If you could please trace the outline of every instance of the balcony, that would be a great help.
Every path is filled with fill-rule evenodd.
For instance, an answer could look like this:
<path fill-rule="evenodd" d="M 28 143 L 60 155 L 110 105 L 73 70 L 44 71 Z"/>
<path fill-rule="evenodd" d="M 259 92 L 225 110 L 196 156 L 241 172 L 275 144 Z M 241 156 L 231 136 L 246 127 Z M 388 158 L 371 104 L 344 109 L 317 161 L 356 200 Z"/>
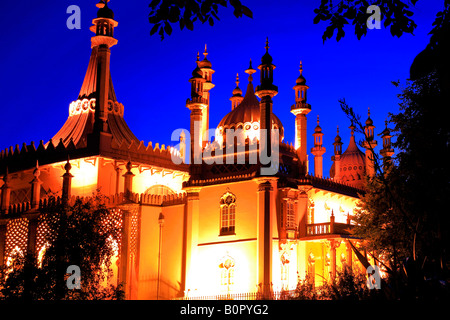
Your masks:
<path fill-rule="evenodd" d="M 337 223 L 333 221 L 329 221 L 331 222 L 312 224 L 306 224 L 306 230 L 301 234 L 301 238 L 324 238 L 330 236 L 344 236 L 348 237 L 351 233 L 351 229 L 353 228 L 353 225 L 345 223 Z"/>

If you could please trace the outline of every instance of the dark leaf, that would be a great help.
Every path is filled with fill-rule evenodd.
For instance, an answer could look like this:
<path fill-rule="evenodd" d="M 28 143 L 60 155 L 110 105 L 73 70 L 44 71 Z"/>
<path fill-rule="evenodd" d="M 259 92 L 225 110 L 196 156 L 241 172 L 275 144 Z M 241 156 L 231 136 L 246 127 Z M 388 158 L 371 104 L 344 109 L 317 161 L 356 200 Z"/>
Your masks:
<path fill-rule="evenodd" d="M 161 1 L 162 0 L 152 0 L 149 6 L 150 7 L 153 9 L 154 9 L 158 6 Z"/>
<path fill-rule="evenodd" d="M 251 10 L 247 7 L 246 6 L 242 6 L 242 10 L 243 14 L 250 18 L 253 18 L 253 14 Z"/>
<path fill-rule="evenodd" d="M 166 22 L 164 26 L 164 30 L 167 35 L 171 35 L 172 32 L 172 28 L 170 24 Z"/>
<path fill-rule="evenodd" d="M 150 32 L 150 35 L 152 35 L 156 33 L 160 25 L 159 23 L 157 24 L 155 24 L 152 28 Z"/>

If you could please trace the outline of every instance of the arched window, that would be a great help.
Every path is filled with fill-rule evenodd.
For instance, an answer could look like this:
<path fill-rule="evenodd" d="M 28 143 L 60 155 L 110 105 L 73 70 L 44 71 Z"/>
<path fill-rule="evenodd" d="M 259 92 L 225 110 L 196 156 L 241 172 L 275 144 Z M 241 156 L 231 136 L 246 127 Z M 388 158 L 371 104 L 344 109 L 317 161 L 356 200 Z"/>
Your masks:
<path fill-rule="evenodd" d="M 145 191 L 145 194 L 151 194 L 164 196 L 167 195 L 171 195 L 176 194 L 176 192 L 170 188 L 164 185 L 153 185 Z"/>
<path fill-rule="evenodd" d="M 228 191 L 221 197 L 220 204 L 220 235 L 226 235 L 235 234 L 235 219 L 236 197 Z"/>
<path fill-rule="evenodd" d="M 224 290 L 222 290 L 228 293 L 231 291 L 234 284 L 235 264 L 235 262 L 233 258 L 227 254 L 227 255 L 223 257 L 220 264 L 219 263 L 219 267 L 221 270 L 221 285 Z"/>

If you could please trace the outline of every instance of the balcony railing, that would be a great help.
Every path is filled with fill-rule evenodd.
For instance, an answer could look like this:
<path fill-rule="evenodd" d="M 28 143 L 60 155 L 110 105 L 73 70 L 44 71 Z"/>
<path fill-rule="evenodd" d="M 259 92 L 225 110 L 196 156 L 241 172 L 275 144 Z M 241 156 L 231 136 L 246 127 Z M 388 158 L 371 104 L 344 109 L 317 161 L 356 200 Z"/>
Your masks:
<path fill-rule="evenodd" d="M 310 224 L 306 224 L 306 236 L 328 235 L 332 234 L 349 235 L 350 231 L 353 226 L 351 224 L 343 223 L 329 222 L 325 222 L 327 223 Z"/>
<path fill-rule="evenodd" d="M 217 295 L 201 296 L 188 296 L 178 299 L 185 300 L 284 300 L 295 299 L 298 294 L 295 290 L 289 291 L 272 292 L 265 297 L 261 292 L 237 293 L 233 293 Z"/>

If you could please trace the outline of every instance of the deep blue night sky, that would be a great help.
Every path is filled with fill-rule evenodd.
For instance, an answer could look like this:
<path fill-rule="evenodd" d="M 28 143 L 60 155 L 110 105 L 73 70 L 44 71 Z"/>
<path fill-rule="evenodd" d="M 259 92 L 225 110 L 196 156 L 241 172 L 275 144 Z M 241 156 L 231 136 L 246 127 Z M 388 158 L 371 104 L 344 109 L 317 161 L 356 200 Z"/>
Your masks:
<path fill-rule="evenodd" d="M 377 133 L 382 132 L 388 112 L 397 112 L 400 89 L 393 86 L 390 81 L 399 80 L 404 84 L 409 74 L 409 68 L 414 58 L 427 45 L 435 14 L 443 7 L 443 1 L 419 1 L 413 10 L 417 28 L 414 35 L 405 35 L 400 38 L 392 37 L 388 29 L 369 30 L 367 36 L 358 41 L 351 26 L 346 29 L 346 36 L 339 42 L 333 39 L 323 43 L 322 36 L 326 24 L 313 25 L 314 9 L 320 1 L 280 0 L 242 0 L 253 12 L 254 18 L 234 18 L 231 8 L 220 8 L 219 15 L 221 19 L 212 27 L 208 25 L 196 25 L 194 31 L 174 29 L 173 34 L 161 42 L 159 35 L 149 36 L 149 1 L 124 1 L 112 0 L 109 4 L 119 24 L 114 33 L 119 43 L 111 49 L 111 71 L 117 98 L 125 107 L 125 119 L 138 139 L 169 145 L 176 145 L 170 139 L 172 131 L 179 128 L 189 128 L 189 111 L 184 105 L 191 92 L 188 80 L 195 65 L 197 51 L 202 52 L 207 42 L 210 60 L 216 72 L 212 77 L 216 86 L 211 92 L 210 126 L 214 127 L 231 108 L 230 96 L 235 86 L 235 74 L 239 72 L 244 95 L 247 84 L 247 76 L 244 72 L 251 58 L 255 69 L 264 53 L 265 38 L 269 36 L 270 50 L 275 66 L 274 81 L 280 92 L 274 99 L 274 112 L 283 122 L 285 129 L 285 142 L 294 142 L 294 117 L 289 110 L 294 101 L 293 87 L 299 74 L 299 60 L 303 61 L 304 75 L 310 88 L 307 98 L 313 109 L 308 116 L 308 151 L 313 145 L 312 135 L 319 113 L 327 152 L 324 156 L 324 174 L 328 176 L 333 150 L 332 142 L 339 124 L 345 151 L 349 138 L 349 121 L 340 109 L 338 99 L 343 98 L 365 119 L 370 106 Z M 90 57 L 91 22 L 96 15 L 95 1 L 80 0 L 36 1 L 2 1 L 0 3 L 0 97 L 1 119 L 0 149 L 32 141 L 49 140 L 64 123 L 68 115 L 69 103 L 77 98 Z M 81 30 L 69 30 L 66 26 L 67 15 L 66 10 L 69 5 L 78 5 L 81 9 Z M 310 171 L 314 160 L 310 154 Z M 253 82 L 258 85 L 259 73 Z"/>

